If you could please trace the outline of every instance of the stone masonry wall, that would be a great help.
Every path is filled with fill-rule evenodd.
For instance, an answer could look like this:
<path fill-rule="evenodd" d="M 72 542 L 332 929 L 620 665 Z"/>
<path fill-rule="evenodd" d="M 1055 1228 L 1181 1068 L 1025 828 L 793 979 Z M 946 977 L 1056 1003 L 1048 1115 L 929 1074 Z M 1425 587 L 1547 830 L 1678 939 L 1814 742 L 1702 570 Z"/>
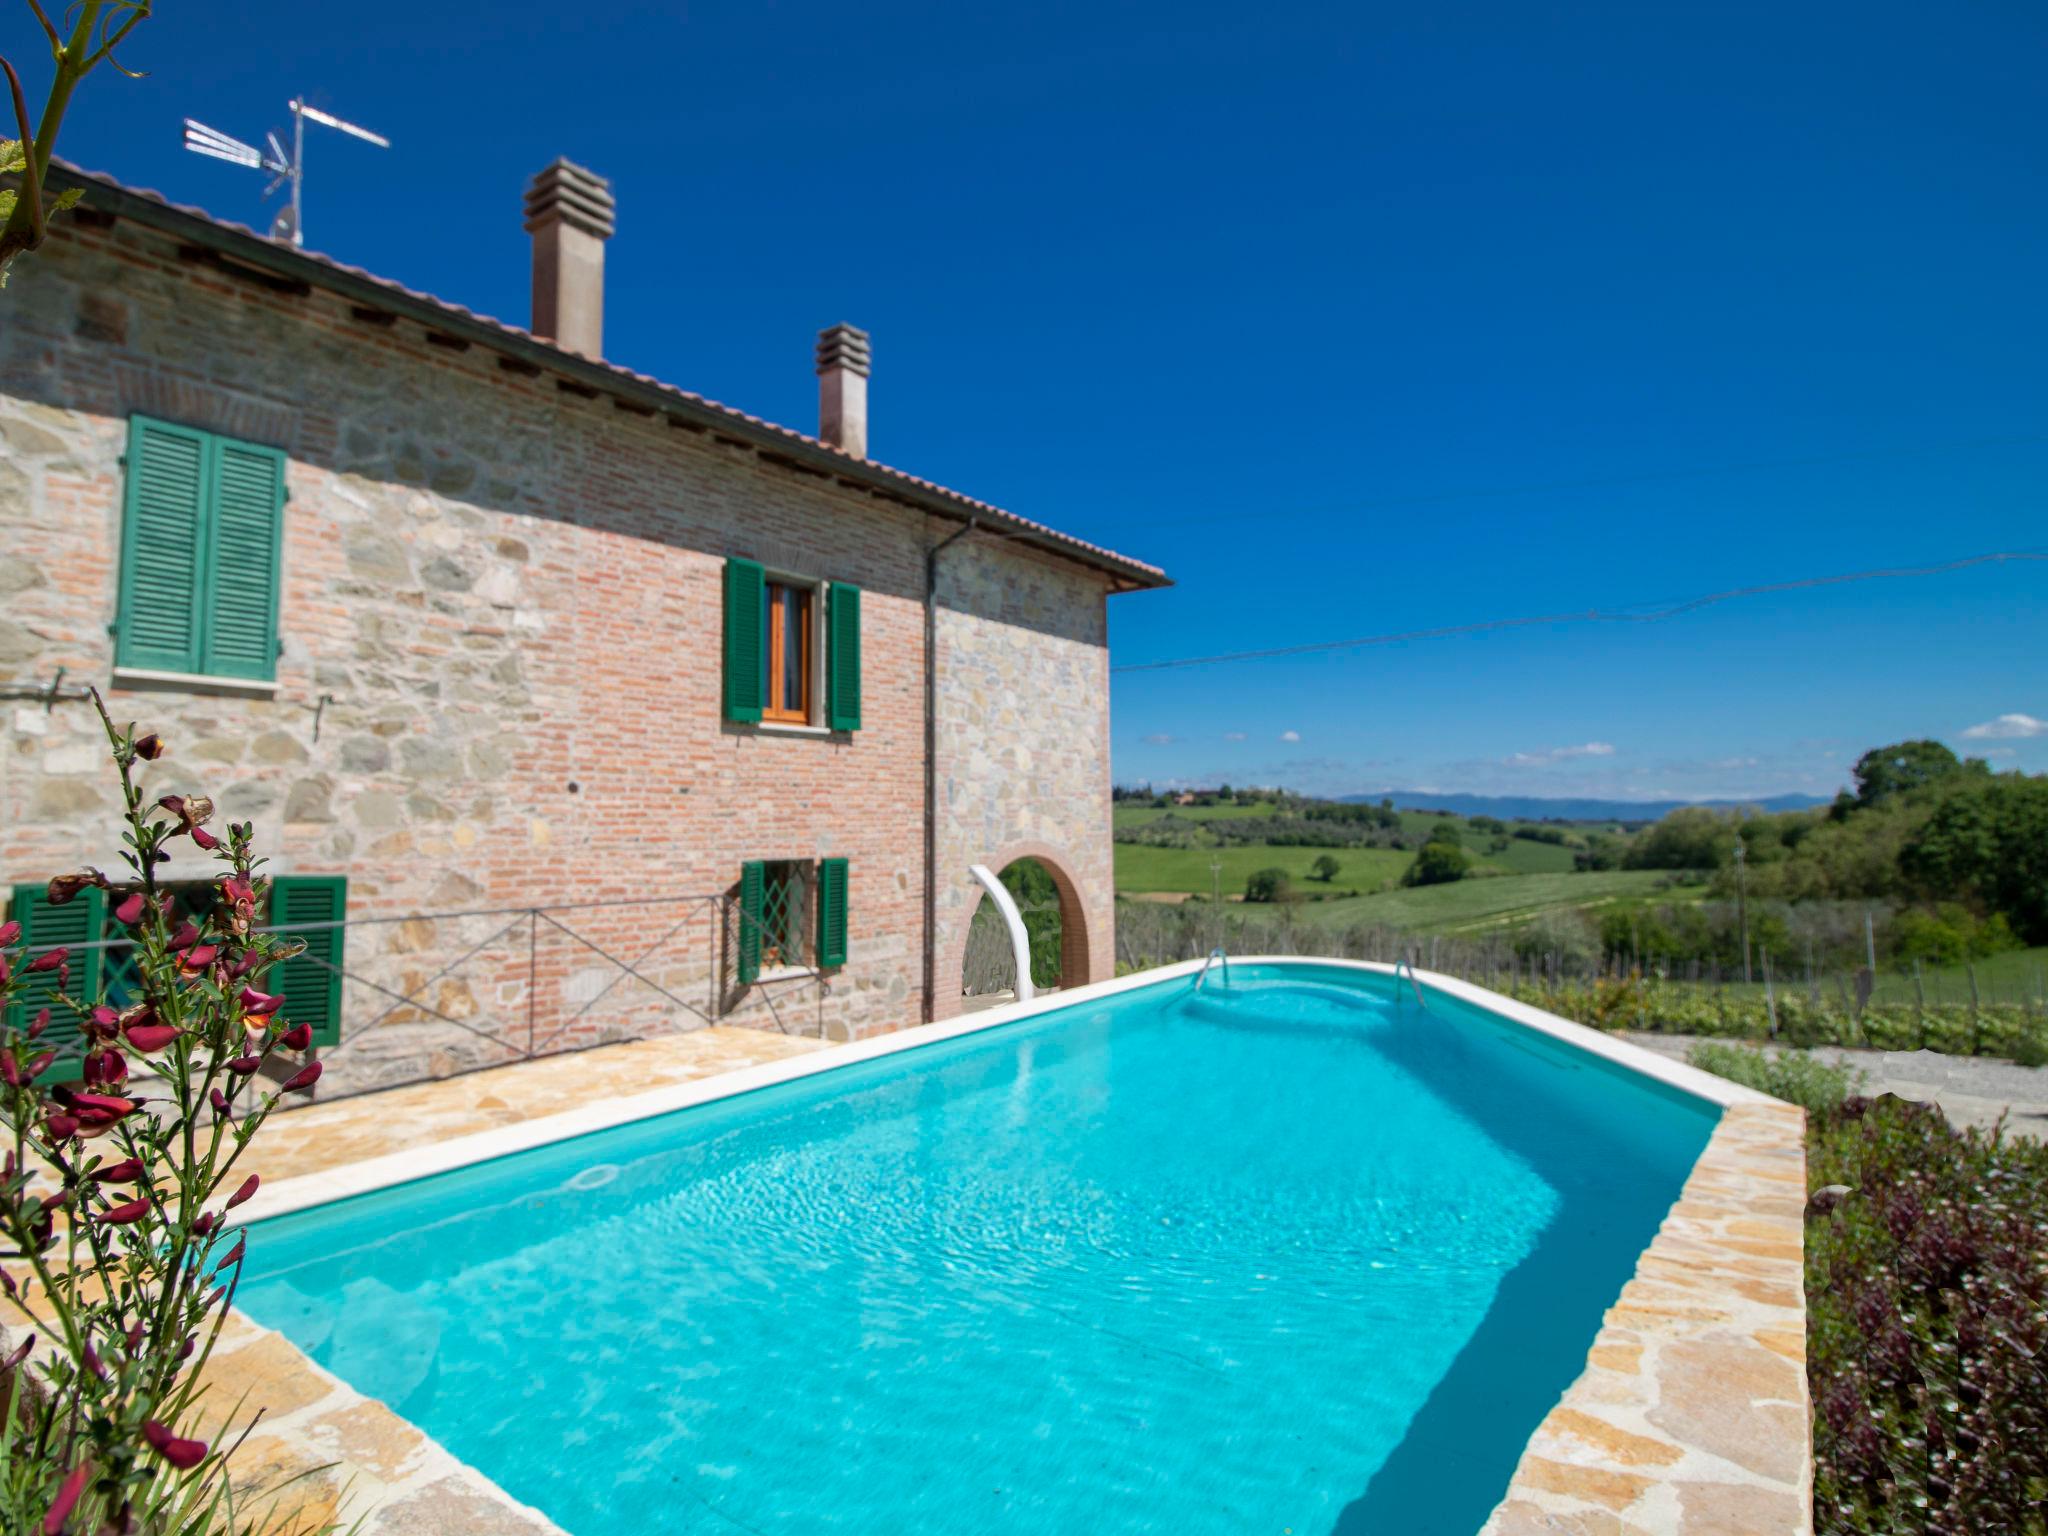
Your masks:
<path fill-rule="evenodd" d="M 958 1012 L 968 927 L 982 893 L 967 871 L 978 861 L 1000 870 L 1018 856 L 1035 856 L 1050 867 L 1062 888 L 1066 986 L 1113 976 L 1113 893 L 1105 588 L 1086 572 L 981 534 L 959 541 L 938 557 L 936 754 L 939 810 L 935 888 L 935 1017 Z"/>
<path fill-rule="evenodd" d="M 115 791 L 88 704 L 21 697 L 55 675 L 109 687 L 126 419 L 137 411 L 284 448 L 289 458 L 277 689 L 272 696 L 177 686 L 114 687 L 110 704 L 172 739 L 149 788 L 213 792 L 224 817 L 254 820 L 275 872 L 348 874 L 351 922 L 343 1036 L 327 1080 L 343 1090 L 495 1063 L 532 1044 L 554 1048 L 723 1020 L 842 1037 L 901 1027 L 923 1016 L 923 550 L 951 527 L 850 485 L 764 463 L 751 447 L 503 366 L 495 355 L 322 293 L 281 293 L 183 259 L 168 237 L 124 224 L 67 230 L 13 276 L 0 335 L 0 854 L 0 882 L 41 878 L 84 861 L 118 868 Z M 1110 898 L 1103 577 L 1048 556 L 978 546 L 948 591 L 942 648 L 964 671 L 942 684 L 948 882 L 996 836 L 1036 828 L 1073 851 L 1106 930 Z M 721 570 L 728 554 L 863 587 L 864 729 L 850 735 L 734 728 L 720 720 Z M 698 898 L 730 890 L 745 858 L 850 859 L 849 964 L 827 976 L 734 987 L 718 910 Z M 598 949 L 631 963 L 648 982 L 628 978 Z M 569 906 L 538 920 L 512 909 Z"/>

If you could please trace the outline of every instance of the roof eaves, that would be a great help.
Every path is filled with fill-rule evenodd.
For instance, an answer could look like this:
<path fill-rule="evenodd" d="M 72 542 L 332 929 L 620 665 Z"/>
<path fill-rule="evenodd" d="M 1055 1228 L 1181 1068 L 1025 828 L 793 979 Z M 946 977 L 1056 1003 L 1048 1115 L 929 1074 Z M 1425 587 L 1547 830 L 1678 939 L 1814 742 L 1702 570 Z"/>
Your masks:
<path fill-rule="evenodd" d="M 727 433 L 805 468 L 902 501 L 915 508 L 964 522 L 973 520 L 1005 536 L 1100 569 L 1116 577 L 1118 591 L 1166 587 L 1173 583 L 1163 570 L 876 461 L 856 457 L 814 438 L 616 364 L 584 358 L 520 328 L 314 252 L 281 245 L 244 226 L 217 218 L 196 207 L 174 204 L 155 191 L 130 187 L 108 175 L 53 159 L 50 172 L 58 189 L 75 184 L 92 194 L 91 207 L 187 239 L 260 272 L 324 288 L 472 341 L 603 392 L 638 400 L 692 424 Z"/>

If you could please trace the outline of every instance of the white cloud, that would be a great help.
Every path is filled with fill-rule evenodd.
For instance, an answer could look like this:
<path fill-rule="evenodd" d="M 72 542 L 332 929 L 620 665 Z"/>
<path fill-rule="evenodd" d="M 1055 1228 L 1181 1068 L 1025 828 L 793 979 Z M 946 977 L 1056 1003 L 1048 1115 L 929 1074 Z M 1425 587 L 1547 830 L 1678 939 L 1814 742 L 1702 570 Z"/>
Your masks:
<path fill-rule="evenodd" d="M 1241 731 L 1224 732 L 1223 739 L 1229 742 L 1242 742 L 1248 740 L 1248 733 Z"/>
<path fill-rule="evenodd" d="M 2011 740 L 2028 739 L 2048 735 L 2048 721 L 2025 714 L 2016 712 L 2002 715 L 1993 720 L 1975 725 L 1961 732 L 1962 739 L 1970 740 Z"/>
<path fill-rule="evenodd" d="M 1173 744 L 1177 738 L 1168 733 L 1160 732 L 1146 735 L 1142 739 L 1143 743 L 1150 746 L 1164 746 Z"/>
<path fill-rule="evenodd" d="M 1282 732 L 1279 738 L 1283 743 L 1298 743 L 1302 738 L 1298 731 L 1290 729 Z"/>
<path fill-rule="evenodd" d="M 1595 741 L 1577 745 L 1563 746 L 1536 752 L 1516 752 L 1503 760 L 1507 766 L 1526 767 L 1542 766 L 1579 758 L 1613 756 L 1616 750 L 1612 744 Z"/>

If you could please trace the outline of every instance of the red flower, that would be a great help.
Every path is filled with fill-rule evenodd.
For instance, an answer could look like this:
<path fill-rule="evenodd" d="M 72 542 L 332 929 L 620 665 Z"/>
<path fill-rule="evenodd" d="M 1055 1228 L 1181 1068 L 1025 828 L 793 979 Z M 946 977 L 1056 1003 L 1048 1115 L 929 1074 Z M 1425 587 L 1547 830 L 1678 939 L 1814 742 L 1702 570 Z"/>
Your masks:
<path fill-rule="evenodd" d="M 239 1076 L 248 1076 L 257 1071 L 261 1064 L 260 1057 L 251 1055 L 233 1059 L 226 1063 L 227 1070 Z"/>
<path fill-rule="evenodd" d="M 56 969 L 66 964 L 68 957 L 68 948 L 60 947 L 46 951 L 31 962 L 26 969 L 30 973 L 45 972 Z"/>
<path fill-rule="evenodd" d="M 199 929 L 186 920 L 175 930 L 169 942 L 171 948 L 175 950 L 186 950 L 198 942 L 201 936 Z"/>
<path fill-rule="evenodd" d="M 90 1460 L 82 1460 L 65 1478 L 43 1520 L 41 1528 L 43 1536 L 61 1536 L 69 1522 L 70 1516 L 85 1488 L 93 1469 Z"/>
<path fill-rule="evenodd" d="M 203 1237 L 212 1231 L 216 1218 L 212 1212 L 204 1212 L 193 1222 L 192 1231 L 194 1236 Z"/>
<path fill-rule="evenodd" d="M 132 1183 L 142 1175 L 143 1166 L 139 1159 L 130 1158 L 120 1162 L 104 1165 L 94 1170 L 91 1176 L 96 1183 Z"/>
<path fill-rule="evenodd" d="M 312 1029 L 309 1023 L 301 1023 L 287 1030 L 280 1038 L 280 1044 L 289 1050 L 300 1051 L 311 1045 Z"/>
<path fill-rule="evenodd" d="M 136 1101 L 129 1098 L 90 1092 L 72 1094 L 68 1106 L 86 1133 L 90 1135 L 109 1128 L 136 1108 Z"/>
<path fill-rule="evenodd" d="M 310 1090 L 317 1082 L 323 1070 L 323 1064 L 317 1060 L 307 1064 L 283 1085 L 283 1092 Z"/>
<path fill-rule="evenodd" d="M 252 1173 L 228 1200 L 225 1209 L 232 1209 L 244 1203 L 256 1193 L 260 1183 L 260 1177 Z"/>
<path fill-rule="evenodd" d="M 125 1225 L 134 1223 L 148 1214 L 151 1208 L 149 1200 L 140 1198 L 108 1209 L 97 1218 L 104 1225 Z"/>
<path fill-rule="evenodd" d="M 22 1080 L 19 1067 L 11 1051 L 0 1051 L 0 1079 L 10 1088 L 20 1086 Z"/>
<path fill-rule="evenodd" d="M 133 749 L 137 756 L 153 761 L 162 757 L 167 749 L 167 744 L 158 732 L 150 732 L 134 740 Z"/>
<path fill-rule="evenodd" d="M 33 1057 L 23 1070 L 24 1081 L 31 1081 L 38 1077 L 55 1062 L 55 1051 L 46 1050 Z"/>
<path fill-rule="evenodd" d="M 211 851 L 218 847 L 218 839 L 201 826 L 193 826 L 190 831 L 191 837 L 196 846 L 205 851 Z"/>
<path fill-rule="evenodd" d="M 231 1107 L 228 1099 L 219 1087 L 215 1087 L 209 1090 L 209 1101 L 218 1115 L 225 1117 L 231 1116 Z"/>
<path fill-rule="evenodd" d="M 219 952 L 220 946 L 210 943 L 196 945 L 186 950 L 180 959 L 181 966 L 188 972 L 197 972 L 203 970 L 214 961 Z"/>
<path fill-rule="evenodd" d="M 128 1027 L 127 1040 L 131 1047 L 144 1054 L 152 1054 L 170 1045 L 183 1032 L 176 1027 L 160 1024 L 139 1024 Z"/>
<path fill-rule="evenodd" d="M 0 925 L 0 945 L 13 944 L 20 936 L 21 930 L 20 923 L 15 920 L 10 920 Z"/>
<path fill-rule="evenodd" d="M 79 1124 L 78 1120 L 68 1114 L 51 1114 L 45 1121 L 46 1138 L 52 1143 L 61 1142 L 71 1137 L 78 1130 Z"/>
<path fill-rule="evenodd" d="M 44 1008 L 39 1011 L 26 1032 L 27 1038 L 32 1041 L 38 1038 L 47 1028 L 50 1022 L 51 1014 L 49 1008 Z"/>
<path fill-rule="evenodd" d="M 245 985 L 239 995 L 239 1000 L 246 1014 L 261 1016 L 274 1014 L 285 999 L 282 994 L 265 994 Z"/>
<path fill-rule="evenodd" d="M 87 1055 L 83 1063 L 83 1075 L 86 1082 L 98 1086 L 117 1087 L 127 1079 L 128 1069 L 125 1058 L 119 1050 L 107 1048 Z"/>
<path fill-rule="evenodd" d="M 157 1453 L 180 1470 L 189 1470 L 205 1459 L 208 1447 L 204 1442 L 177 1437 L 160 1421 L 151 1418 L 144 1426 L 144 1437 Z"/>
<path fill-rule="evenodd" d="M 117 903 L 114 909 L 114 916 L 121 923 L 131 927 L 140 923 L 147 908 L 146 898 L 142 892 L 132 892 Z"/>

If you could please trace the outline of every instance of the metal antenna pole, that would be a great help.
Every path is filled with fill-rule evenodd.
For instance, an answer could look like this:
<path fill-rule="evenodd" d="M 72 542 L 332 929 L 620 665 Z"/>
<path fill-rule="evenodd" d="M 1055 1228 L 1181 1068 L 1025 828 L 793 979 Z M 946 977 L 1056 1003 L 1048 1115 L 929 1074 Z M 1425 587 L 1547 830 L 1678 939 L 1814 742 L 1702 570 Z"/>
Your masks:
<path fill-rule="evenodd" d="M 304 103 L 302 98 L 294 98 L 291 104 L 294 126 L 294 133 L 290 196 L 291 224 L 291 241 L 296 246 L 303 246 L 302 186 L 304 162 Z"/>

